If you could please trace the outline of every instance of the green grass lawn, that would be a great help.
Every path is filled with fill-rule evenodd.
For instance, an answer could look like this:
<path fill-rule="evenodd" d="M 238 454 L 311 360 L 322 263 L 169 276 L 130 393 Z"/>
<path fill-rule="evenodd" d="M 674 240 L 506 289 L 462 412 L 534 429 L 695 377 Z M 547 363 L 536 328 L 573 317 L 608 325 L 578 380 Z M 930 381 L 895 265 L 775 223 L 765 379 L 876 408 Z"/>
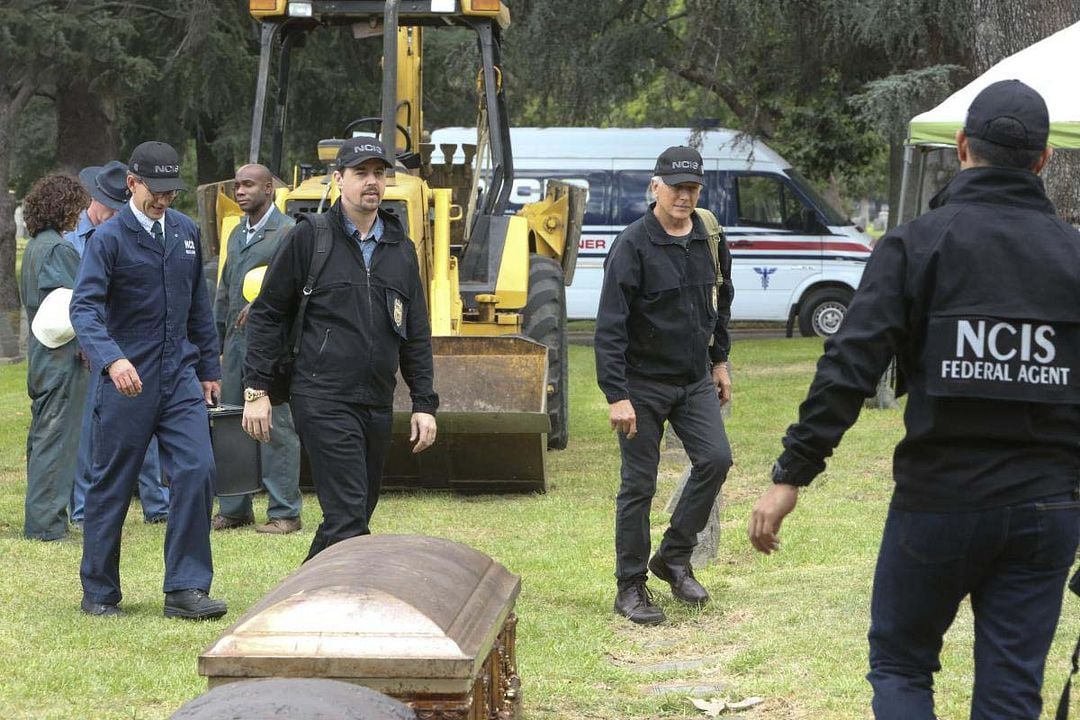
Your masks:
<path fill-rule="evenodd" d="M 595 385 L 591 348 L 571 347 L 571 447 L 549 456 L 550 490 L 546 495 L 461 497 L 440 493 L 384 495 L 373 523 L 375 533 L 423 533 L 467 543 L 491 555 L 522 577 L 518 654 L 528 720 L 686 718 L 703 717 L 682 694 L 654 694 L 655 684 L 715 685 L 734 700 L 757 694 L 767 701 L 739 718 L 870 718 L 865 639 L 872 571 L 890 490 L 890 453 L 902 430 L 899 412 L 865 411 L 825 473 L 806 493 L 784 528 L 782 552 L 769 558 L 752 553 L 744 532 L 750 505 L 763 489 L 783 431 L 794 418 L 822 345 L 815 339 L 737 341 L 733 351 L 735 398 L 729 429 L 736 462 L 725 488 L 724 528 L 718 562 L 698 573 L 715 600 L 700 611 L 675 605 L 662 582 L 651 581 L 671 622 L 654 628 L 639 628 L 613 615 L 613 500 L 618 485 L 618 452 L 606 420 L 606 405 Z M 250 529 L 214 534 L 215 594 L 231 603 L 226 622 L 192 624 L 161 617 L 162 526 L 144 525 L 136 507 L 125 526 L 123 572 L 126 618 L 105 622 L 79 614 L 78 540 L 46 544 L 21 539 L 25 433 L 28 420 L 24 365 L 0 368 L 0 551 L 6 580 L 0 586 L 0 653 L 4 658 L 0 707 L 7 718 L 163 718 L 207 687 L 196 671 L 196 657 L 234 619 L 298 565 L 320 516 L 314 496 L 305 497 L 304 532 L 285 537 L 259 536 Z M 966 606 L 946 640 L 938 688 L 939 717 L 952 720 L 966 719 L 971 680 L 971 619 Z M 1051 705 L 1064 680 L 1068 654 L 1080 628 L 1080 602 L 1070 597 L 1048 667 L 1046 696 Z M 656 542 L 667 520 L 663 509 L 686 460 L 666 451 L 653 516 Z M 681 670 L 655 670 L 658 663 L 682 663 Z M 266 500 L 260 500 L 255 511 L 262 518 Z"/>

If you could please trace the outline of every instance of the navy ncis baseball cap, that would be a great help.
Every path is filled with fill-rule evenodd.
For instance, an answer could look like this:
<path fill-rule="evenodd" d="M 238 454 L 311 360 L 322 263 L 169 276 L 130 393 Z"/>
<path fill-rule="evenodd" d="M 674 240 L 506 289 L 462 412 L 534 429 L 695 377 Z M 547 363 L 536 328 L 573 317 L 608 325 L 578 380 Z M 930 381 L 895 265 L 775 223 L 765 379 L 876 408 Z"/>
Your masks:
<path fill-rule="evenodd" d="M 983 89 L 975 98 L 969 107 L 964 127 L 964 135 L 1005 147 L 1029 150 L 1045 150 L 1049 133 L 1049 115 L 1045 101 L 1037 91 L 1019 80 L 1012 79 L 995 82 Z"/>
<path fill-rule="evenodd" d="M 129 160 L 129 172 L 139 178 L 152 192 L 159 193 L 182 190 L 186 190 L 186 185 L 180 178 L 180 161 L 176 150 L 170 145 L 157 141 L 149 141 L 136 146 Z"/>
<path fill-rule="evenodd" d="M 128 199 L 130 195 L 126 185 L 127 166 L 123 163 L 118 161 L 111 161 L 104 166 L 90 166 L 82 169 L 79 174 L 79 179 L 84 186 L 94 199 L 112 210 L 119 210 Z"/>
<path fill-rule="evenodd" d="M 653 175 L 659 176 L 668 186 L 673 186 L 688 182 L 703 185 L 703 162 L 700 154 L 693 148 L 686 146 L 673 146 L 665 150 L 657 159 Z"/>
<path fill-rule="evenodd" d="M 353 137 L 345 140 L 339 148 L 336 158 L 336 165 L 339 170 L 350 167 L 356 167 L 369 160 L 379 160 L 387 167 L 392 167 L 392 163 L 387 160 L 385 149 L 382 143 L 370 137 Z"/>

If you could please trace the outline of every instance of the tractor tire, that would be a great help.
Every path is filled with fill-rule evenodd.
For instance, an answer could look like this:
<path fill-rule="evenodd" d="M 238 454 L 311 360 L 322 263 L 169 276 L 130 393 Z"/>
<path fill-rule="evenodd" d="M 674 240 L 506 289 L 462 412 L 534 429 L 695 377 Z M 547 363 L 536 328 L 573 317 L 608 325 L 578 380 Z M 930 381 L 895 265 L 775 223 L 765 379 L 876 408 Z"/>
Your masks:
<path fill-rule="evenodd" d="M 808 292 L 799 304 L 798 317 L 800 334 L 805 337 L 827 337 L 833 335 L 839 328 L 845 316 L 853 295 L 849 289 L 830 287 Z"/>
<path fill-rule="evenodd" d="M 555 260 L 534 254 L 530 256 L 527 302 L 523 312 L 523 335 L 548 346 L 548 389 L 547 404 L 551 427 L 548 437 L 548 449 L 564 449 L 568 442 L 568 419 L 569 415 L 567 337 L 564 275 L 560 264 Z"/>

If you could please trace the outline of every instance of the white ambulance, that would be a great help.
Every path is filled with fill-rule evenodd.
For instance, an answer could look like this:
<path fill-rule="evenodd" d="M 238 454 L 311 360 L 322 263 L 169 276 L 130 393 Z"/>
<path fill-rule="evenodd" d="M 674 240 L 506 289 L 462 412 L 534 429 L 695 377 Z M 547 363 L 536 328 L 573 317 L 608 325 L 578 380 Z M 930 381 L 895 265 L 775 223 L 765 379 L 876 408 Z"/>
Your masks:
<path fill-rule="evenodd" d="M 733 260 L 732 280 L 736 290 L 731 319 L 738 321 L 786 321 L 790 333 L 796 322 L 802 335 L 831 335 L 839 327 L 871 251 L 871 239 L 829 203 L 779 155 L 763 143 L 729 129 L 700 130 L 663 128 L 615 129 L 554 127 L 550 128 L 513 128 L 511 132 L 515 179 L 511 195 L 512 211 L 543 197 L 546 180 L 561 179 L 588 188 L 588 201 L 573 283 L 567 290 L 568 318 L 595 319 L 605 257 L 615 237 L 628 224 L 641 217 L 648 205 L 647 190 L 657 156 L 670 145 L 690 145 L 700 150 L 705 166 L 705 182 L 698 205 L 712 210 L 723 225 Z M 433 132 L 432 143 L 476 143 L 475 129 L 447 128 Z"/>

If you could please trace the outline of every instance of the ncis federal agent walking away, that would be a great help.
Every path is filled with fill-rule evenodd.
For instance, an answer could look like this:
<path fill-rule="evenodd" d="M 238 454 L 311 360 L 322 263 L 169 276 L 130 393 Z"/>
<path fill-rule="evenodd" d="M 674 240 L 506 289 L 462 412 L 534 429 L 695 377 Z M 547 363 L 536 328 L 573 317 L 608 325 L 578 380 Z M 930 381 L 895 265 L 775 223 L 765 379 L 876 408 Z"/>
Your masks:
<path fill-rule="evenodd" d="M 1067 573 L 1075 559 L 1080 531 L 1080 390 L 1074 379 L 1080 364 L 1080 233 L 1057 217 L 1038 175 L 1048 159 L 1049 116 L 1041 95 L 1018 80 L 990 84 L 973 101 L 956 142 L 961 171 L 933 201 L 933 211 L 888 233 L 878 242 L 841 329 L 829 340 L 797 422 L 789 428 L 773 472 L 774 485 L 755 504 L 748 529 L 752 545 L 765 554 L 778 550 L 780 522 L 795 508 L 799 487 L 811 483 L 853 422 L 893 356 L 898 360 L 898 395 L 906 390 L 905 435 L 893 454 L 894 489 L 874 576 L 869 637 L 870 682 L 875 716 L 880 719 L 928 720 L 934 717 L 933 683 L 944 636 L 966 596 L 974 613 L 974 680 L 971 715 L 974 720 L 1035 720 L 1041 716 L 1044 666 L 1059 618 Z"/>
<path fill-rule="evenodd" d="M 96 616 L 121 615 L 120 551 L 123 526 L 139 471 L 152 435 L 158 439 L 161 464 L 170 481 L 170 504 L 165 539 L 165 616 L 193 619 L 215 618 L 226 614 L 226 603 L 208 597 L 213 575 L 209 533 L 214 487 L 214 465 L 206 406 L 215 403 L 220 392 L 219 348 L 203 271 L 199 232 L 193 220 L 168 207 L 183 186 L 177 152 L 164 142 L 145 142 L 133 150 L 126 179 L 131 198 L 116 216 L 98 228 L 86 249 L 73 296 L 70 314 L 80 342 L 90 361 L 91 372 L 102 376 L 95 392 L 91 483 L 86 493 L 82 566 L 83 612 Z"/>
<path fill-rule="evenodd" d="M 308 553 L 308 560 L 333 543 L 366 533 L 379 497 L 383 467 L 392 439 L 393 396 L 399 365 L 412 397 L 411 434 L 415 453 L 427 448 L 435 441 L 438 397 L 433 388 L 433 361 L 428 315 L 415 247 L 397 217 L 380 209 L 389 165 L 382 144 L 363 136 L 344 141 L 338 152 L 333 179 L 341 195 L 325 215 L 305 215 L 287 235 L 271 262 L 259 294 L 248 316 L 248 350 L 245 371 L 244 430 L 263 443 L 274 433 L 269 396 L 277 364 L 291 352 L 288 329 L 299 325 L 299 350 L 292 369 L 290 402 L 297 430 L 307 452 L 323 516 Z"/>
<path fill-rule="evenodd" d="M 245 218 L 231 233 L 221 260 L 224 264 L 217 289 L 215 307 L 217 333 L 223 349 L 222 403 L 243 405 L 243 367 L 247 349 L 247 319 L 252 303 L 245 295 L 248 273 L 266 268 L 284 236 L 296 224 L 273 205 L 273 178 L 268 168 L 257 163 L 239 167 L 235 176 L 235 196 Z M 295 431 L 289 405 L 284 403 L 274 407 L 272 420 L 275 430 L 268 443 L 262 446 L 262 483 L 268 495 L 268 522 L 255 528 L 260 533 L 287 534 L 301 530 L 302 496 L 299 489 L 300 441 Z M 219 498 L 219 513 L 212 518 L 213 530 L 224 530 L 254 524 L 251 495 Z"/>
<path fill-rule="evenodd" d="M 621 455 L 621 483 L 616 502 L 615 544 L 618 591 L 613 610 L 634 622 L 649 625 L 665 621 L 663 610 L 653 603 L 646 585 L 648 571 L 669 584 L 675 599 L 697 606 L 708 602 L 709 594 L 694 577 L 690 557 L 733 460 L 720 409 L 732 396 L 727 360 L 731 344 L 727 328 L 733 291 L 730 281 L 731 259 L 714 219 L 695 209 L 704 177 L 701 155 L 690 147 L 671 147 L 659 156 L 649 188 L 655 200 L 647 213 L 620 233 L 607 257 L 595 333 L 595 349 L 598 383 L 608 403 L 610 424 L 618 433 Z M 658 551 L 650 558 L 650 513 L 655 490 L 664 422 L 669 422 L 681 439 L 693 467 Z"/>

